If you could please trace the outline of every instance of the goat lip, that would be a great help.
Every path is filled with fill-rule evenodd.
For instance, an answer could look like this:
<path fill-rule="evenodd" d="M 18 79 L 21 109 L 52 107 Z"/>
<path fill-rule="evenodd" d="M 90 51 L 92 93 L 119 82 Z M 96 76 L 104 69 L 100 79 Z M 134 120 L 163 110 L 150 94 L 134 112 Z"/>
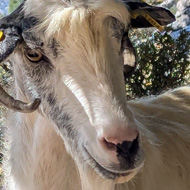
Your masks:
<path fill-rule="evenodd" d="M 87 161 L 90 166 L 95 170 L 97 174 L 101 176 L 103 178 L 114 180 L 114 183 L 124 183 L 124 179 L 126 179 L 125 182 L 132 178 L 136 173 L 138 172 L 139 168 L 131 170 L 124 172 L 114 172 L 107 169 L 100 165 L 91 155 L 88 151 L 84 145 L 83 147 L 85 151 L 85 155 L 88 157 Z M 132 177 L 130 177 L 131 175 Z"/>

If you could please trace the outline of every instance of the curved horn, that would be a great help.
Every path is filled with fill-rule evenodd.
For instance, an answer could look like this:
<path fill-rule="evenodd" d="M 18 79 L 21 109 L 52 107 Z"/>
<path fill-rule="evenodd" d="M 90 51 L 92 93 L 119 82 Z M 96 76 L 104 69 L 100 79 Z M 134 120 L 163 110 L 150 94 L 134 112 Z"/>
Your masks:
<path fill-rule="evenodd" d="M 4 91 L 4 90 L 0 85 L 0 102 L 8 108 L 9 108 L 13 110 L 25 113 L 30 113 L 36 110 L 39 106 L 41 102 L 41 100 L 39 99 L 35 99 L 33 102 L 29 103 L 28 104 L 18 100 L 16 100 Z"/>
<path fill-rule="evenodd" d="M 24 15 L 23 17 L 22 7 L 23 9 L 23 4 L 21 4 L 13 13 L 4 18 L 0 19 L 0 63 L 6 59 L 9 55 L 13 53 L 14 50 L 17 46 L 23 39 L 22 38 L 22 22 Z M 4 90 L 0 85 L 0 102 L 7 107 L 13 110 L 25 113 L 29 113 L 34 111 L 39 107 L 41 100 L 37 99 L 36 99 L 32 102 L 28 104 L 18 100 L 16 100 L 4 91 Z"/>

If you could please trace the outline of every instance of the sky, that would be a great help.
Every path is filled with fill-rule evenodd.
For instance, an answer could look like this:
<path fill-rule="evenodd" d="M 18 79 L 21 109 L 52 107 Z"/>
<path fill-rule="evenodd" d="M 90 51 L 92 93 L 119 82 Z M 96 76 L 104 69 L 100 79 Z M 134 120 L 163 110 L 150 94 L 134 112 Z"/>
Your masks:
<path fill-rule="evenodd" d="M 4 15 L 5 14 L 7 14 L 8 6 L 8 0 L 0 0 L 0 13 Z"/>

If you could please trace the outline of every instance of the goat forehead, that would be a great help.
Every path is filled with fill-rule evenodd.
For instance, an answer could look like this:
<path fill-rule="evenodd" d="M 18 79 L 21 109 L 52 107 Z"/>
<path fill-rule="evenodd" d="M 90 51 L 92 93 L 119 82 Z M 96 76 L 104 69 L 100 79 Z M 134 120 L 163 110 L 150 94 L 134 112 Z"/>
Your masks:
<path fill-rule="evenodd" d="M 42 0 L 37 3 L 39 5 L 33 9 L 32 1 L 33 3 L 37 0 L 29 0 L 25 2 L 25 17 L 34 17 L 38 19 L 38 23 L 34 28 L 33 26 L 34 33 L 38 34 L 43 33 L 43 35 L 39 35 L 43 38 L 43 41 L 49 41 L 46 39 L 56 39 L 57 43 L 58 42 L 64 43 L 59 52 L 66 52 L 68 57 L 69 48 L 67 52 L 65 48 L 69 47 L 77 51 L 72 51 L 72 55 L 69 57 L 74 57 L 73 53 L 78 53 L 77 58 L 78 60 L 78 55 L 84 55 L 86 51 L 86 57 L 92 59 L 93 56 L 96 60 L 99 53 L 99 58 L 102 62 L 101 55 L 105 56 L 104 51 L 98 52 L 98 48 L 94 51 L 90 51 L 89 48 L 93 48 L 98 44 L 94 45 L 93 43 L 94 37 L 92 33 L 93 31 L 95 35 L 99 34 L 97 41 L 104 41 L 106 44 L 105 40 L 99 40 L 107 35 L 102 35 L 102 30 L 105 26 L 104 22 L 106 18 L 110 17 L 114 17 L 124 25 L 124 29 L 129 24 L 130 20 L 129 12 L 124 5 L 122 1 L 116 0 L 105 0 L 89 1 L 85 1 L 89 6 L 66 6 L 65 2 L 61 1 L 51 0 Z M 90 52 L 96 53 L 96 55 L 89 56 Z M 106 47 L 103 43 L 100 47 Z M 66 35 L 69 40 L 65 40 Z M 80 46 L 82 48 L 75 49 Z M 69 46 L 65 43 L 70 43 Z M 87 59 L 82 62 L 88 61 Z M 78 43 L 76 47 L 76 43 Z M 60 49 L 60 47 L 57 48 Z"/>
<path fill-rule="evenodd" d="M 69 27 L 73 29 L 75 23 L 80 23 L 85 22 L 90 19 L 96 20 L 96 25 L 101 24 L 106 17 L 114 17 L 124 24 L 126 27 L 130 21 L 130 17 L 126 7 L 121 0 L 107 0 L 85 1 L 80 1 L 84 3 L 76 3 L 76 1 L 70 1 L 74 3 L 66 5 L 65 1 L 47 0 L 40 0 L 42 1 L 34 0 L 29 0 L 25 2 L 25 6 L 24 10 L 25 12 L 25 16 L 32 16 L 37 17 L 40 22 L 37 28 L 35 26 L 35 30 L 39 29 L 40 30 L 46 31 L 47 36 L 49 37 L 59 32 L 63 27 L 67 28 Z M 32 5 L 36 4 L 39 6 L 35 7 Z"/>

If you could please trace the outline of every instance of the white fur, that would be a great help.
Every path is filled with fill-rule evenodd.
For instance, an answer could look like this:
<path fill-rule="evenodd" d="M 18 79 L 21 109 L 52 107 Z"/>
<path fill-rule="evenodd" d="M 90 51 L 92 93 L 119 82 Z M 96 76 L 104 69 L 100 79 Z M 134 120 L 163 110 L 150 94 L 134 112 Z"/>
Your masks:
<path fill-rule="evenodd" d="M 16 156 L 18 152 L 23 152 L 25 155 L 18 155 L 17 165 L 25 168 L 14 170 L 18 172 L 14 174 L 17 183 L 22 183 L 22 187 L 18 190 L 32 189 L 33 190 L 41 189 L 61 190 L 65 189 L 70 190 L 76 189 L 78 190 L 82 189 L 80 182 L 83 184 L 83 190 L 89 189 L 94 190 L 100 189 L 101 190 L 135 190 L 139 189 L 144 190 L 158 190 L 162 189 L 167 190 L 189 190 L 190 184 L 189 178 L 190 172 L 190 164 L 189 160 L 190 150 L 190 122 L 189 118 L 190 104 L 190 86 L 179 88 L 175 90 L 156 97 L 132 101 L 127 104 L 133 112 L 136 120 L 136 124 L 141 128 L 143 147 L 145 150 L 145 165 L 141 172 L 130 182 L 125 184 L 116 186 L 110 181 L 104 180 L 97 176 L 93 171 L 88 169 L 88 173 L 84 172 L 81 181 L 78 175 L 74 162 L 66 152 L 62 140 L 49 125 L 53 125 L 47 120 L 36 113 L 32 114 L 22 115 L 18 122 L 26 121 L 28 125 L 33 126 L 31 131 L 31 127 L 26 128 L 22 127 L 19 131 L 14 125 L 12 128 L 14 134 L 15 142 L 20 143 L 19 150 L 12 148 L 12 155 Z M 29 178 L 27 173 L 32 173 L 32 176 Z M 85 166 L 80 171 L 85 171 Z M 35 117 L 35 125 L 33 123 Z M 22 138 L 19 136 L 23 134 Z"/>
<path fill-rule="evenodd" d="M 126 106 L 125 83 L 124 85 L 123 74 L 122 57 L 120 53 L 121 43 L 113 37 L 114 33 L 113 29 L 109 25 L 109 21 L 110 17 L 114 17 L 123 24 L 123 30 L 127 30 L 127 27 L 130 21 L 130 17 L 126 8 L 122 2 L 113 0 L 111 1 L 104 0 L 83 4 L 74 4 L 70 6 L 49 4 L 47 1 L 41 1 L 38 7 L 28 13 L 31 1 L 26 1 L 25 8 L 25 14 L 29 14 L 38 17 L 41 22 L 38 26 L 34 27 L 33 31 L 42 38 L 41 31 L 46 31 L 43 40 L 48 43 L 48 39 L 54 37 L 60 46 L 59 49 L 60 54 L 58 58 L 51 60 L 56 69 L 54 74 L 47 77 L 49 78 L 44 80 L 44 84 L 53 86 L 56 93 L 56 97 L 59 101 L 60 105 L 64 105 L 65 110 L 72 116 L 72 125 L 83 135 L 77 140 L 81 143 L 85 140 L 85 147 L 89 150 L 90 154 L 96 156 L 98 163 L 104 166 L 108 166 L 113 161 L 118 163 L 115 152 L 112 160 L 109 154 L 102 149 L 98 139 L 104 132 L 108 135 L 113 134 L 121 137 L 121 141 L 124 141 L 126 137 L 130 140 L 130 136 L 124 128 L 135 128 L 134 123 L 127 118 L 131 115 Z M 67 151 L 71 153 L 73 157 L 77 157 L 71 151 L 70 144 L 66 143 Z M 41 11 L 43 5 L 47 11 Z M 19 58 L 22 59 L 22 54 Z M 33 85 L 29 84 L 30 88 Z M 34 90 L 32 90 L 34 95 Z"/>
<path fill-rule="evenodd" d="M 190 87 L 185 87 L 154 98 L 144 99 L 126 103 L 125 88 L 123 77 L 122 57 L 119 53 L 121 43 L 112 37 L 114 32 L 109 25 L 108 16 L 116 17 L 123 25 L 125 31 L 130 21 L 129 13 L 121 1 L 115 0 L 89 1 L 83 4 L 82 1 L 72 2 L 53 0 L 28 0 L 25 4 L 25 15 L 35 16 L 42 22 L 30 31 L 43 40 L 45 48 L 44 52 L 51 61 L 54 68 L 50 75 L 45 75 L 45 68 L 42 63 L 40 70 L 46 77 L 36 75 L 35 81 L 43 81 L 39 83 L 44 87 L 41 93 L 45 95 L 51 92 L 58 103 L 57 108 L 61 109 L 60 113 L 65 112 L 72 117 L 69 121 L 74 131 L 78 132 L 79 136 L 72 137 L 78 145 L 84 144 L 88 150 L 102 166 L 106 167 L 117 159 L 115 152 L 112 156 L 102 149 L 97 137 L 101 134 L 100 127 L 106 134 L 113 133 L 123 138 L 127 136 L 129 138 L 129 134 L 125 133 L 128 129 L 137 127 L 142 133 L 142 146 L 145 151 L 145 166 L 133 181 L 122 185 L 115 185 L 113 180 L 102 179 L 86 162 L 81 162 L 82 152 L 72 145 L 72 141 L 65 138 L 64 129 L 58 127 L 48 113 L 52 110 L 44 96 L 40 107 L 36 112 L 29 114 L 13 113 L 14 121 L 10 123 L 11 139 L 11 173 L 15 182 L 15 190 L 114 190 L 153 190 L 163 189 L 165 190 L 190 189 L 187 180 L 189 173 L 188 168 L 190 168 L 188 160 L 190 136 L 189 121 Z M 18 99 L 26 101 L 39 95 L 39 88 L 34 81 L 33 77 L 28 76 L 34 65 L 27 60 L 23 54 L 25 50 L 22 46 L 15 52 L 14 59 L 15 92 Z M 53 53 L 47 44 L 51 38 L 55 38 L 59 45 L 59 57 L 53 57 Z M 31 43 L 26 41 L 27 46 L 31 47 Z"/>

